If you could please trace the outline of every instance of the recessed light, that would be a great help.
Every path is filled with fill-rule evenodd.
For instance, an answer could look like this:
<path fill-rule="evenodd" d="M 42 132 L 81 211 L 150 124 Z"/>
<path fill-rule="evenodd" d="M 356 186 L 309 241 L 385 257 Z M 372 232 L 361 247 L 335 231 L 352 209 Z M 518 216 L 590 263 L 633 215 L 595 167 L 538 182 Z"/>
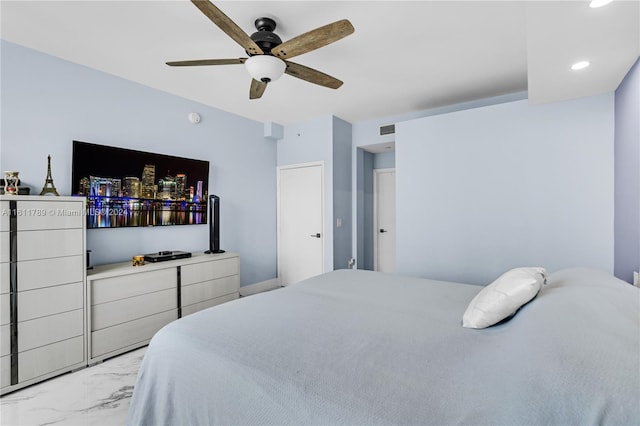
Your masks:
<path fill-rule="evenodd" d="M 598 8 L 606 5 L 613 1 L 614 0 L 592 0 L 589 6 L 592 8 Z"/>
<path fill-rule="evenodd" d="M 574 63 L 571 67 L 572 70 L 580 70 L 585 68 L 589 66 L 591 62 L 587 61 L 579 61 L 581 62 Z"/>

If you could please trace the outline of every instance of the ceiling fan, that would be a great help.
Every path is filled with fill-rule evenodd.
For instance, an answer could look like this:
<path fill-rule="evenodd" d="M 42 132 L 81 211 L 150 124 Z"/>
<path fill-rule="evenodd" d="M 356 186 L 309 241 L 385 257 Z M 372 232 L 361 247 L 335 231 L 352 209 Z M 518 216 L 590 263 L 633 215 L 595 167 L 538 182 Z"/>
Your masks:
<path fill-rule="evenodd" d="M 263 95 L 268 83 L 277 79 L 284 73 L 318 85 L 334 89 L 338 88 L 344 83 L 333 77 L 311 68 L 289 61 L 288 59 L 314 50 L 339 40 L 353 33 L 355 29 L 347 19 L 337 21 L 302 34 L 283 43 L 278 35 L 273 32 L 276 27 L 276 22 L 272 19 L 264 17 L 256 19 L 255 24 L 257 32 L 249 36 L 235 23 L 211 2 L 207 0 L 191 0 L 193 4 L 223 31 L 244 48 L 250 58 L 224 59 L 209 59 L 165 62 L 170 66 L 196 66 L 244 64 L 252 78 L 250 89 L 250 99 L 258 99 Z"/>

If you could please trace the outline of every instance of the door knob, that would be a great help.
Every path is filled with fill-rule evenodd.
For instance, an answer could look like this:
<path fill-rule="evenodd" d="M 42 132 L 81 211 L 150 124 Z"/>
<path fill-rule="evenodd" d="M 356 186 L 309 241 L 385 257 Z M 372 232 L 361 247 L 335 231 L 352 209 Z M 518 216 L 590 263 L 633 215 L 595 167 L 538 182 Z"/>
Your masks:
<path fill-rule="evenodd" d="M 380 229 L 379 231 L 380 233 L 384 233 L 388 232 L 388 231 L 384 229 Z"/>
<path fill-rule="evenodd" d="M 311 234 L 311 237 L 318 238 L 322 237 L 321 236 L 321 234 L 319 233 L 315 233 L 317 234 Z"/>

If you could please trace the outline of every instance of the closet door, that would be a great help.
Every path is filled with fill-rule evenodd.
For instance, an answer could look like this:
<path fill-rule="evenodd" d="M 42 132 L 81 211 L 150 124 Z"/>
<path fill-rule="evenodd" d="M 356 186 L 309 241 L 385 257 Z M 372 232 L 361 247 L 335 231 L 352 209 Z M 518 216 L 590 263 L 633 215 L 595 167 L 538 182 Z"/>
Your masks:
<path fill-rule="evenodd" d="M 318 163 L 278 167 L 278 274 L 282 285 L 292 284 L 324 272 L 324 255 L 323 174 L 323 165 Z"/>
<path fill-rule="evenodd" d="M 374 171 L 374 270 L 389 273 L 394 273 L 396 268 L 396 242 L 395 209 L 396 205 L 395 198 L 395 169 L 378 169 Z"/>

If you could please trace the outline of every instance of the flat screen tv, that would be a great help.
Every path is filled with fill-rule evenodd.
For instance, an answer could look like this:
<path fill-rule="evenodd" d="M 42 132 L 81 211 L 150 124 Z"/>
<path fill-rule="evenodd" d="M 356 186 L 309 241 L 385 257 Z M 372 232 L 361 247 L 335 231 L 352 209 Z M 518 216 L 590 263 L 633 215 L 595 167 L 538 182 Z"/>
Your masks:
<path fill-rule="evenodd" d="M 120 148 L 78 141 L 73 141 L 72 194 L 87 197 L 87 228 L 113 228 L 128 227 L 203 224 L 207 224 L 207 210 L 209 162 L 205 161 Z"/>

